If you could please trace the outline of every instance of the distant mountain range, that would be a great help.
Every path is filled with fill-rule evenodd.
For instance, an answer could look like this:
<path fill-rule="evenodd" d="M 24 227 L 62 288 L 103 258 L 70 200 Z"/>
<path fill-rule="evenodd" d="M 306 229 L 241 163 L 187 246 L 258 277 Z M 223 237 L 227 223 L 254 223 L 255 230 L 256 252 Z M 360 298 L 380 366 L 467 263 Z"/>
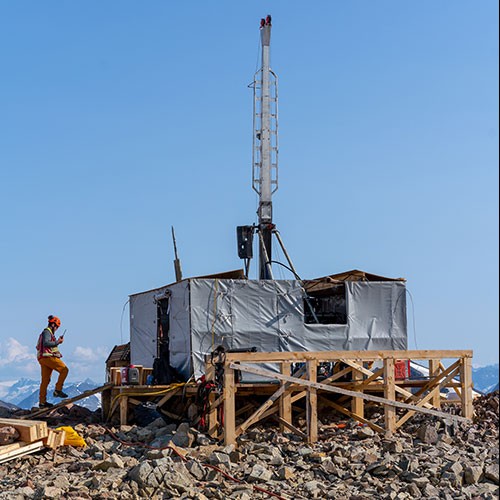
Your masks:
<path fill-rule="evenodd" d="M 478 390 L 484 393 L 488 393 L 499 389 L 499 364 L 495 364 L 493 365 L 488 365 L 483 367 L 473 368 L 472 378 L 473 378 L 474 387 Z"/>
<path fill-rule="evenodd" d="M 9 385 L 3 382 L 3 391 L 1 394 L 0 407 L 12 409 L 14 407 L 25 409 L 29 409 L 38 406 L 39 385 L 40 381 L 23 378 Z M 473 376 L 474 389 L 482 393 L 488 393 L 499 389 L 499 364 L 495 364 L 477 368 L 473 368 Z M 64 390 L 70 398 L 79 395 L 86 391 L 94 389 L 100 385 L 89 379 L 87 379 L 82 382 L 77 382 L 66 384 Z M 101 399 L 100 394 L 95 394 L 75 403 L 94 411 L 101 407 Z M 61 400 L 51 397 L 55 386 L 51 384 L 48 391 L 48 401 L 52 403 L 56 403 Z"/>
<path fill-rule="evenodd" d="M 40 380 L 36 381 L 31 379 L 22 378 L 7 388 L 4 387 L 4 393 L 0 402 L 0 406 L 9 407 L 13 406 L 24 409 L 30 409 L 38 406 L 39 398 L 39 390 Z M 79 395 L 86 391 L 94 389 L 100 385 L 89 379 L 82 382 L 67 383 L 64 387 L 64 391 L 71 398 Z M 92 411 L 100 408 L 101 404 L 100 394 L 95 394 L 77 402 L 79 406 L 85 407 Z M 52 396 L 54 389 L 54 384 L 50 384 L 48 390 L 47 396 L 47 401 L 55 404 L 61 400 Z"/>

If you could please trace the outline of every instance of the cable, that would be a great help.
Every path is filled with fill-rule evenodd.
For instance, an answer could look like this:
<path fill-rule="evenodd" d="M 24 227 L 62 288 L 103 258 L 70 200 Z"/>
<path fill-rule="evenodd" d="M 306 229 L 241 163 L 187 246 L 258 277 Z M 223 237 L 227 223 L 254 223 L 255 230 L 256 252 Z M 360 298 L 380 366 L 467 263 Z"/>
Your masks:
<path fill-rule="evenodd" d="M 173 451 L 182 461 L 187 462 L 188 460 L 175 446 L 169 445 L 161 447 L 155 447 L 139 442 L 129 442 L 121 439 L 107 427 L 103 428 L 110 434 L 113 439 L 125 446 L 136 446 L 154 450 L 162 450 L 169 449 Z M 201 466 L 215 470 L 221 474 L 226 478 L 240 484 L 248 484 L 232 476 L 218 467 L 210 464 L 201 462 Z M 252 487 L 255 490 L 267 494 L 280 500 L 287 500 L 276 493 L 275 493 L 255 485 L 247 485 Z"/>
<path fill-rule="evenodd" d="M 120 339 L 122 345 L 123 343 L 123 336 L 122 329 L 123 317 L 126 305 L 129 303 L 130 299 L 127 299 L 127 300 L 124 305 L 122 311 L 120 322 Z"/>
<path fill-rule="evenodd" d="M 407 289 L 406 290 L 407 292 L 410 297 L 410 299 L 412 306 L 412 320 L 414 336 L 415 349 L 418 350 L 417 338 L 416 334 L 415 317 L 415 309 L 413 299 L 411 292 Z"/>
<path fill-rule="evenodd" d="M 280 265 L 284 267 L 292 273 L 297 280 L 302 281 L 303 281 L 297 273 L 293 271 L 290 267 L 286 265 L 281 262 L 273 260 L 271 260 L 270 263 L 272 263 Z"/>

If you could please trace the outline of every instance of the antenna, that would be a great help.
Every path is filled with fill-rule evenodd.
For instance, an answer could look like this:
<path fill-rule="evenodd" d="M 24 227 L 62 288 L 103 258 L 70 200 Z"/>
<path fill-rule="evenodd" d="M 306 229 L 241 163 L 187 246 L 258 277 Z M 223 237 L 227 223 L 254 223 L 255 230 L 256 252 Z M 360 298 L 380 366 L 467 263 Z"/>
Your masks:
<path fill-rule="evenodd" d="M 253 179 L 252 186 L 259 196 L 259 205 L 257 213 L 259 218 L 258 230 L 260 235 L 261 244 L 259 254 L 260 279 L 272 279 L 270 268 L 270 262 L 272 258 L 272 232 L 275 227 L 272 220 L 272 195 L 278 188 L 278 108 L 277 77 L 270 67 L 271 16 L 269 14 L 265 19 L 261 19 L 260 28 L 262 52 L 261 56 L 262 64 L 261 68 L 255 73 L 253 85 L 254 94 L 253 135 Z"/>
<path fill-rule="evenodd" d="M 175 259 L 174 262 L 174 266 L 175 272 L 176 282 L 178 282 L 182 280 L 182 274 L 181 265 L 180 261 L 178 257 L 176 242 L 174 228 L 175 227 L 171 226 L 171 230 L 173 242 Z"/>
<path fill-rule="evenodd" d="M 278 190 L 278 104 L 277 77 L 270 67 L 271 15 L 260 20 L 260 31 L 262 51 L 261 57 L 262 63 L 261 67 L 254 75 L 254 81 L 248 86 L 253 88 L 254 97 L 253 120 L 252 188 L 259 196 L 258 219 L 258 225 L 237 227 L 238 256 L 245 261 L 245 274 L 248 278 L 250 261 L 253 256 L 252 249 L 253 233 L 258 232 L 259 250 L 259 279 L 273 279 L 272 268 L 272 235 L 274 234 L 285 255 L 291 272 L 298 277 L 292 262 L 273 221 L 272 210 L 272 195 Z"/>

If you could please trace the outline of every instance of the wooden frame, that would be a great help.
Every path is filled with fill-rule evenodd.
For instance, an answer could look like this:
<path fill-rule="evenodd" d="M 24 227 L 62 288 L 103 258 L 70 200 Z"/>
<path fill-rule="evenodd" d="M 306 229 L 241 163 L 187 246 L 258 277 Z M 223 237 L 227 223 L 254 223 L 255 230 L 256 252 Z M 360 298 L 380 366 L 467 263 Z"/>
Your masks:
<path fill-rule="evenodd" d="M 222 394 L 224 409 L 223 437 L 225 444 L 235 444 L 237 437 L 264 418 L 271 416 L 277 419 L 282 429 L 286 428 L 303 436 L 311 443 L 318 440 L 318 402 L 390 436 L 417 412 L 424 413 L 451 420 L 466 421 L 473 417 L 472 392 L 472 350 L 415 350 L 411 351 L 336 351 L 302 352 L 232 353 L 226 353 L 218 362 L 224 366 L 224 380 Z M 279 382 L 274 393 L 240 425 L 236 426 L 236 402 L 238 390 L 244 385 L 235 383 L 237 371 L 257 374 Z M 395 360 L 420 360 L 429 362 L 429 380 L 413 382 L 408 386 L 416 390 L 415 394 L 405 388 L 405 381 L 395 379 Z M 440 412 L 441 402 L 440 390 L 445 387 L 452 388 L 458 395 L 462 408 L 462 416 Z M 307 430 L 305 434 L 292 424 L 292 403 L 306 396 L 306 412 Z M 382 405 L 384 413 L 384 427 L 364 418 L 364 401 Z M 317 381 L 317 366 L 323 362 L 341 363 L 342 370 L 321 382 Z M 303 363 L 305 367 L 305 379 L 301 373 L 293 377 L 290 373 L 291 363 Z M 210 420 L 211 436 L 216 437 L 216 413 L 212 411 Z M 263 363 L 279 364 L 279 372 L 254 366 Z M 335 403 L 325 396 L 331 392 L 342 396 Z M 441 359 L 458 359 L 447 368 L 442 364 Z M 407 411 L 398 419 L 397 408 Z M 345 375 L 350 377 L 350 381 L 339 381 Z M 350 410 L 341 404 L 350 401 Z M 383 398 L 374 394 L 382 392 Z M 371 366 L 377 363 L 383 368 Z"/>

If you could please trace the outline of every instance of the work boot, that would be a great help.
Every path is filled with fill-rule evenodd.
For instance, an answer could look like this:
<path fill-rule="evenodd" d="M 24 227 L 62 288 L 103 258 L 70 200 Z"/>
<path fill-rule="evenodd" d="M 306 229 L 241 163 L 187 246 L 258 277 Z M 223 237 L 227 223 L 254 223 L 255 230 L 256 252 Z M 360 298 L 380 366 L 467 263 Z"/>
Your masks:
<path fill-rule="evenodd" d="M 40 409 L 45 408 L 50 408 L 54 406 L 52 403 L 46 402 L 44 403 L 39 403 L 39 407 Z"/>
<path fill-rule="evenodd" d="M 53 396 L 55 397 L 62 398 L 66 398 L 69 396 L 61 390 L 54 390 Z"/>

